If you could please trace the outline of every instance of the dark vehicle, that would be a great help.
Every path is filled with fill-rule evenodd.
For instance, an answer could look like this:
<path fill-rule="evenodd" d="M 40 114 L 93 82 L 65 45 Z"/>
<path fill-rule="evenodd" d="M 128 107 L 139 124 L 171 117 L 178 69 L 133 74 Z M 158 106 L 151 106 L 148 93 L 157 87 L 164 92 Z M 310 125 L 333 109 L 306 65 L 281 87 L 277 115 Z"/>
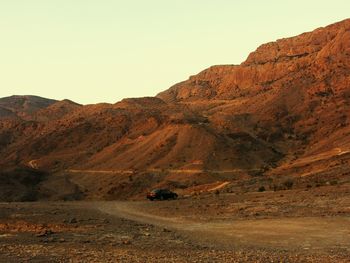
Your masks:
<path fill-rule="evenodd" d="M 173 192 L 168 189 L 155 189 L 153 190 L 147 194 L 147 198 L 152 201 L 157 199 L 158 200 L 164 200 L 173 199 L 177 199 L 178 195 L 177 194 Z"/>

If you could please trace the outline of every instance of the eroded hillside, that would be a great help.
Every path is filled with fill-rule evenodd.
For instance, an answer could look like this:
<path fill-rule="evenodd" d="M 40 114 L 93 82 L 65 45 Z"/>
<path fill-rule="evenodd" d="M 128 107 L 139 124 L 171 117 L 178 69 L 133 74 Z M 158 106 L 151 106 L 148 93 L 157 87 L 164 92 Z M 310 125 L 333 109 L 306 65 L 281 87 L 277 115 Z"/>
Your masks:
<path fill-rule="evenodd" d="M 271 178 L 281 176 L 302 177 L 341 181 L 349 172 L 350 142 L 350 19 L 294 37 L 262 45 L 240 65 L 214 66 L 176 85 L 154 97 L 124 100 L 115 104 L 80 105 L 70 101 L 54 101 L 36 97 L 18 96 L 0 99 L 0 166 L 25 166 L 52 174 L 47 183 L 43 182 L 41 188 L 48 196 L 51 191 L 61 198 L 55 188 L 64 185 L 65 189 L 74 189 L 74 193 L 87 198 L 106 199 L 140 195 L 150 187 L 167 186 L 183 190 L 203 184 L 249 180 L 253 177 Z"/>

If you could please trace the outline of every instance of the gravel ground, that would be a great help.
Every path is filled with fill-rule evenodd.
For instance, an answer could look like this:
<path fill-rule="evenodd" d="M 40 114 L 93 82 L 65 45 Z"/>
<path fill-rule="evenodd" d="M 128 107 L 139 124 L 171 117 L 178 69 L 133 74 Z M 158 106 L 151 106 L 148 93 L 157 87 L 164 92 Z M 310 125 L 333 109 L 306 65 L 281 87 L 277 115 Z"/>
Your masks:
<path fill-rule="evenodd" d="M 0 203 L 0 262 L 216 262 L 350 262 L 350 228 L 346 224 L 350 221 L 347 189 L 336 192 L 324 189 L 297 194 L 291 191 L 283 191 L 276 193 L 261 193 L 241 195 L 210 195 L 173 201 L 155 202 L 49 202 L 25 203 Z M 320 233 L 310 236 L 310 246 L 298 246 L 298 231 L 311 232 L 318 229 L 319 224 Z M 282 242 L 283 240 L 297 238 L 296 242 Z M 242 235 L 242 239 L 250 242 L 240 242 L 236 235 Z M 289 232 L 283 233 L 279 230 L 287 228 Z M 240 213 L 232 212 L 236 206 Z M 312 212 L 306 212 L 308 204 Z M 287 238 L 284 233 L 291 233 Z M 260 232 L 263 226 L 265 233 Z M 315 209 L 314 204 L 320 204 Z M 271 231 L 266 236 L 266 230 Z M 233 222 L 231 227 L 228 222 Z M 325 237 L 328 232 L 329 238 Z"/>

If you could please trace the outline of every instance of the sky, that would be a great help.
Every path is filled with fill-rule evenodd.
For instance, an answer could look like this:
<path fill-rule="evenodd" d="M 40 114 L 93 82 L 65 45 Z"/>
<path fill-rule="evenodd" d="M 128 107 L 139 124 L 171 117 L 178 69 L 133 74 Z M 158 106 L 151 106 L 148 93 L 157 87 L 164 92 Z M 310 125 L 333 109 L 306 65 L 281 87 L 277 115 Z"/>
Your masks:
<path fill-rule="evenodd" d="M 212 65 L 225 64 L 239 64 L 261 44 L 285 37 L 289 37 L 327 25 L 350 17 L 350 0 L 263 0 L 98 0 L 0 0 L 0 97 L 15 95 L 35 95 L 56 99 L 70 99 L 79 103 L 86 104 L 103 102 L 114 103 L 124 98 L 132 97 L 153 96 L 178 82 L 182 81 Z"/>

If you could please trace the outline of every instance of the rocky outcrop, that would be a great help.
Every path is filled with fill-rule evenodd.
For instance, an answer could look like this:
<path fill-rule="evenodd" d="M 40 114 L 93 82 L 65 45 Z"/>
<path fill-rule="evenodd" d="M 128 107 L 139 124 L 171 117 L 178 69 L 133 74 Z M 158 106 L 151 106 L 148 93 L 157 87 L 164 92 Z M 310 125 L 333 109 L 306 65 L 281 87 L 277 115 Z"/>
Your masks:
<path fill-rule="evenodd" d="M 326 27 L 317 29 L 312 32 L 302 34 L 296 37 L 282 39 L 262 45 L 254 52 L 250 54 L 245 62 L 238 66 L 214 66 L 196 75 L 191 77 L 187 80 L 172 87 L 168 90 L 159 94 L 158 97 L 166 101 L 191 101 L 205 99 L 233 99 L 244 96 L 252 96 L 270 89 L 275 89 L 289 87 L 301 88 L 315 92 L 326 88 L 324 82 L 341 81 L 345 78 L 348 80 L 350 59 L 349 58 L 350 20 L 346 20 Z M 335 85 L 334 89 L 339 89 L 345 85 Z"/>

